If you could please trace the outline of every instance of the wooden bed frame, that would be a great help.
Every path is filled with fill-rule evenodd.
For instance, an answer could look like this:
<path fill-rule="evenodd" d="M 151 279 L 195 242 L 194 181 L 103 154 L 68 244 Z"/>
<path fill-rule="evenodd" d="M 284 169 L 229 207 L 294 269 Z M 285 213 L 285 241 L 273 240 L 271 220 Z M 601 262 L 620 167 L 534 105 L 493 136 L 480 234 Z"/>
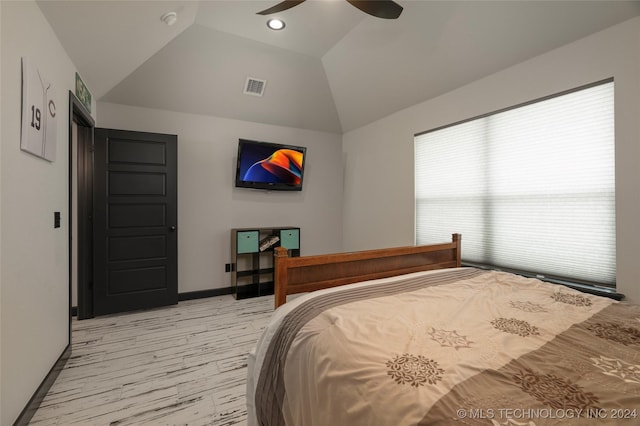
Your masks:
<path fill-rule="evenodd" d="M 388 277 L 415 272 L 461 266 L 461 234 L 452 234 L 452 242 L 434 245 L 400 247 L 356 252 L 298 257 L 288 257 L 288 250 L 280 246 L 275 249 L 275 308 L 286 303 L 286 295 L 317 290 L 357 282 Z"/>

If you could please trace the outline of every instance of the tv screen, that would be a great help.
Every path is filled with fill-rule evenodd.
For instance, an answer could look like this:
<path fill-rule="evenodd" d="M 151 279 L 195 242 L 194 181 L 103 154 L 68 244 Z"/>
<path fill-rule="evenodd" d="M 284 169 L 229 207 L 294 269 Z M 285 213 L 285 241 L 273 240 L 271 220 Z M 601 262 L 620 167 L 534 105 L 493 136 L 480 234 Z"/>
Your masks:
<path fill-rule="evenodd" d="M 259 189 L 300 191 L 302 187 L 306 148 L 302 147 L 240 139 L 238 146 L 238 154 L 236 172 L 236 187 L 255 188 Z"/>

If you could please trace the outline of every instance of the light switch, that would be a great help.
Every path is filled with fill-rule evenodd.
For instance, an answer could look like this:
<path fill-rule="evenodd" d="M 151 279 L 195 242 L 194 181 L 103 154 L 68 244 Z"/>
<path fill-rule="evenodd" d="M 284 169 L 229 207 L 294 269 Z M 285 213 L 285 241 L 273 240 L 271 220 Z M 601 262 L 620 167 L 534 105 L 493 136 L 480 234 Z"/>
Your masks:
<path fill-rule="evenodd" d="M 60 212 L 54 212 L 54 228 L 60 228 L 61 224 L 61 217 Z"/>

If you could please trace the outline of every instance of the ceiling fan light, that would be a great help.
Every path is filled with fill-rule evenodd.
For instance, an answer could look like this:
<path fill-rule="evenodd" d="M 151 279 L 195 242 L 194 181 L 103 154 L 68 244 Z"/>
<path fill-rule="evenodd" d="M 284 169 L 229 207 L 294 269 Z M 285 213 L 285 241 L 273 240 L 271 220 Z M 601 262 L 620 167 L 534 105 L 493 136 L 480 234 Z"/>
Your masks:
<path fill-rule="evenodd" d="M 267 25 L 270 29 L 275 30 L 282 30 L 285 26 L 285 22 L 279 19 L 271 19 L 267 21 Z"/>

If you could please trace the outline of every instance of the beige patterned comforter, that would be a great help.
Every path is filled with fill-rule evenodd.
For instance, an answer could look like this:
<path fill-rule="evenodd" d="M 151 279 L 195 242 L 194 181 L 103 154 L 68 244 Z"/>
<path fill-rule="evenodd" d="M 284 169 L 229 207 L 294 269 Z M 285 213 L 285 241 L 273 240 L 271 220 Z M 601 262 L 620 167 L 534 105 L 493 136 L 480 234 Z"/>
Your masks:
<path fill-rule="evenodd" d="M 462 268 L 426 273 L 413 274 L 392 280 L 383 280 L 315 294 L 276 312 L 274 323 L 250 358 L 248 388 L 249 424 L 306 426 L 311 425 L 529 425 L 640 424 L 640 307 L 505 273 Z"/>

